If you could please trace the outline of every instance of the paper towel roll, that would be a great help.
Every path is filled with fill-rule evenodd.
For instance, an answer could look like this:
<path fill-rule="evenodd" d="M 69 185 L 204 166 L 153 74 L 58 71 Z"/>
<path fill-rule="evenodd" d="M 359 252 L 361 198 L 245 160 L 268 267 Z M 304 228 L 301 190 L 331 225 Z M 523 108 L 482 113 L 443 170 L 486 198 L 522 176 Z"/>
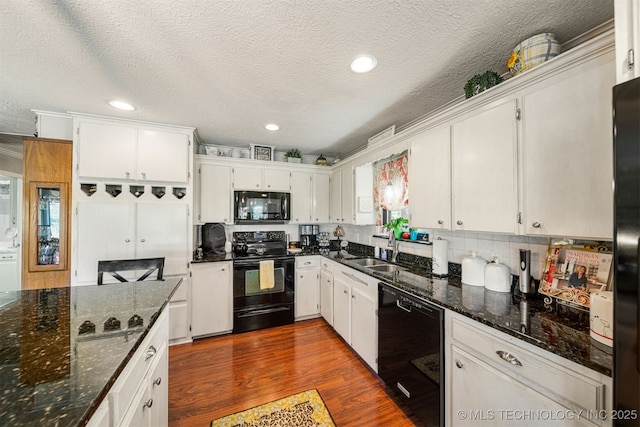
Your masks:
<path fill-rule="evenodd" d="M 448 241 L 443 239 L 436 239 L 433 243 L 432 273 L 440 275 L 448 275 Z"/>

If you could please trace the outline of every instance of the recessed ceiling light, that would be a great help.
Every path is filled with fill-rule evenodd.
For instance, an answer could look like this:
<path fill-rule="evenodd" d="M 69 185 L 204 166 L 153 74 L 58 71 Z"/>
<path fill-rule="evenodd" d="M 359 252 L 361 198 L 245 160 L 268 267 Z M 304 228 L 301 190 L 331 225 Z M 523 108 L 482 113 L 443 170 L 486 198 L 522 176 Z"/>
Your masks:
<path fill-rule="evenodd" d="M 266 129 L 270 131 L 276 131 L 280 129 L 280 128 L 277 124 L 271 123 L 265 125 L 265 129 Z"/>
<path fill-rule="evenodd" d="M 370 55 L 364 54 L 366 55 L 360 55 L 353 60 L 351 64 L 351 68 L 353 72 L 360 73 L 364 73 L 368 72 L 372 70 L 377 66 L 377 62 L 376 58 Z"/>
<path fill-rule="evenodd" d="M 134 111 L 136 108 L 132 105 L 124 101 L 114 100 L 110 101 L 109 102 L 109 106 L 110 105 L 115 108 L 126 111 Z"/>

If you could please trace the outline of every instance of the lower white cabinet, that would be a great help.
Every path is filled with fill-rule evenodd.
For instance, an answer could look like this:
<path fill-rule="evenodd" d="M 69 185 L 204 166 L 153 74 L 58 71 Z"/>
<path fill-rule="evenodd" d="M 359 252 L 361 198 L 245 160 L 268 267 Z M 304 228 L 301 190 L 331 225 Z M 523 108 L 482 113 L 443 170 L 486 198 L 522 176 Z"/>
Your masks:
<path fill-rule="evenodd" d="M 329 324 L 333 326 L 333 264 L 324 258 L 321 262 L 322 266 L 320 273 L 320 311 L 321 315 Z"/>
<path fill-rule="evenodd" d="M 612 395 L 611 378 L 557 356 L 467 318 L 446 310 L 445 371 L 446 384 L 445 389 L 446 425 L 502 425 L 536 426 L 541 425 L 583 426 L 608 425 L 610 421 L 587 415 L 590 410 L 592 414 L 610 412 Z M 555 417 L 541 419 L 546 413 Z M 581 410 L 583 417 L 578 416 Z"/>
<path fill-rule="evenodd" d="M 191 313 L 191 335 L 194 337 L 214 335 L 229 332 L 233 329 L 233 288 L 232 279 L 233 273 L 231 260 L 221 262 L 195 263 L 191 265 L 192 302 Z"/>
<path fill-rule="evenodd" d="M 376 313 L 377 303 L 377 280 L 355 270 L 342 266 L 335 266 L 333 277 L 333 327 L 356 352 L 373 370 L 377 372 L 377 317 Z"/>
<path fill-rule="evenodd" d="M 296 257 L 295 262 L 295 320 L 301 320 L 316 317 L 320 314 L 320 256 L 305 256 L 303 257 Z"/>
<path fill-rule="evenodd" d="M 107 398 L 109 410 L 109 426 L 131 426 L 160 427 L 168 425 L 168 353 L 167 349 L 168 333 L 168 310 L 163 310 L 149 333 L 117 379 L 110 391 Z M 105 419 L 102 403 L 90 421 L 89 425 L 104 425 Z"/>
<path fill-rule="evenodd" d="M 169 316 L 170 320 L 169 329 L 169 338 L 170 344 L 177 344 L 186 342 L 190 340 L 189 325 L 190 327 L 188 281 L 184 279 L 183 281 L 172 297 L 169 304 Z"/>

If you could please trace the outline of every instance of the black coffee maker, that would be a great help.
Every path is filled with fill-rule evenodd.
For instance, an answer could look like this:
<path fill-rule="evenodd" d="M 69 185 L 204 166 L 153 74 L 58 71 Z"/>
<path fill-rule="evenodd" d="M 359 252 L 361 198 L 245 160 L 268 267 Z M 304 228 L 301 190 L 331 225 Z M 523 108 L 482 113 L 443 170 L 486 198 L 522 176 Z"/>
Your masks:
<path fill-rule="evenodd" d="M 314 251 L 318 249 L 318 241 L 317 236 L 319 233 L 319 225 L 300 225 L 299 228 L 300 241 L 300 245 L 304 252 L 309 252 Z"/>

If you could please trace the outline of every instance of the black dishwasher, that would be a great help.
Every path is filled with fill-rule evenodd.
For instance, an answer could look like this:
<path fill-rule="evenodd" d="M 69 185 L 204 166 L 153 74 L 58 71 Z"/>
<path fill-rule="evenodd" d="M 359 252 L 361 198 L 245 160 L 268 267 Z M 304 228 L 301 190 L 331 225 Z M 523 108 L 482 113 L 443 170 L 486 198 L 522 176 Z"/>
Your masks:
<path fill-rule="evenodd" d="M 426 426 L 444 426 L 444 337 L 443 333 L 444 321 L 444 310 L 385 283 L 379 283 L 378 334 L 378 374 L 384 381 Z"/>

